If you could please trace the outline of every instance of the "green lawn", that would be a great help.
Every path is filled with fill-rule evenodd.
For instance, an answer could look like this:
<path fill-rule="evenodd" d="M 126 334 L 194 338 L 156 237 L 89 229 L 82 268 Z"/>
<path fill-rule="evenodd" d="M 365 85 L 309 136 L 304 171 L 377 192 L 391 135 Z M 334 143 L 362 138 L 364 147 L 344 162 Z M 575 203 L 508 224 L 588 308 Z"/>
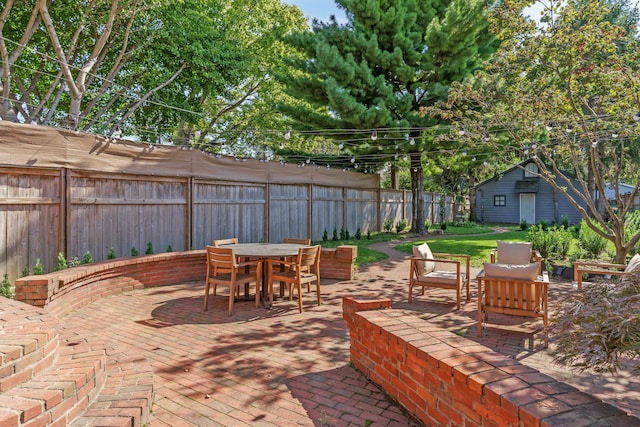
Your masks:
<path fill-rule="evenodd" d="M 412 254 L 412 246 L 426 241 L 433 252 L 443 253 L 464 254 L 471 256 L 471 265 L 475 267 L 482 267 L 482 263 L 490 261 L 490 251 L 496 247 L 496 240 L 519 242 L 523 242 L 527 241 L 527 231 L 519 231 L 495 232 L 490 233 L 470 235 L 446 235 L 442 237 L 403 243 L 396 246 L 396 249 L 409 254 Z"/>
<path fill-rule="evenodd" d="M 471 266 L 481 267 L 483 262 L 489 262 L 491 250 L 496 247 L 496 240 L 513 241 L 527 241 L 527 232 L 519 230 L 518 226 L 508 227 L 506 232 L 495 232 L 496 226 L 490 225 L 461 226 L 449 226 L 445 231 L 445 235 L 416 241 L 399 243 L 395 248 L 408 254 L 412 254 L 412 246 L 426 241 L 434 252 L 439 252 L 461 254 L 467 254 L 471 256 Z M 408 234 L 384 233 L 372 233 L 370 240 L 364 236 L 359 240 L 354 239 L 333 241 L 334 240 L 313 242 L 329 248 L 336 247 L 340 245 L 355 245 L 359 248 L 355 267 L 380 261 L 388 258 L 385 254 L 368 248 L 371 244 L 410 237 Z"/>

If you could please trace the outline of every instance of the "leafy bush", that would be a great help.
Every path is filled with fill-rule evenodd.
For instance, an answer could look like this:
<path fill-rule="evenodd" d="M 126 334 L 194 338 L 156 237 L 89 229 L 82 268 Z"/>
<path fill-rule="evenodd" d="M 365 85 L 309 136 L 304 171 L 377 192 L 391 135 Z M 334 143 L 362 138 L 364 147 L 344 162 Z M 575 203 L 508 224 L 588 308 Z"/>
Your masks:
<path fill-rule="evenodd" d="M 68 265 L 64 255 L 61 251 L 57 256 L 57 264 L 55 268 L 55 271 L 59 271 L 68 268 Z"/>
<path fill-rule="evenodd" d="M 327 242 L 328 240 L 328 233 L 326 229 L 325 229 L 323 234 L 322 239 L 323 242 Z"/>
<path fill-rule="evenodd" d="M 339 240 L 338 237 L 337 229 L 335 228 L 334 227 L 332 239 L 333 241 L 337 241 Z"/>
<path fill-rule="evenodd" d="M 552 234 L 545 230 L 542 224 L 538 224 L 536 225 L 532 225 L 528 230 L 528 239 L 532 244 L 532 249 L 539 252 L 543 259 L 547 259 L 552 252 L 553 248 Z"/>
<path fill-rule="evenodd" d="M 5 273 L 2 281 L 0 284 L 0 296 L 4 296 L 3 297 L 12 299 L 15 295 L 10 280 L 9 282 L 9 277 L 7 273 Z"/>
<path fill-rule="evenodd" d="M 605 250 L 607 243 L 606 239 L 598 234 L 593 230 L 582 220 L 581 223 L 578 239 L 580 248 L 584 251 L 589 258 L 596 258 Z M 601 229 L 601 226 L 596 224 L 597 227 Z"/>
<path fill-rule="evenodd" d="M 148 242 L 147 245 L 145 253 L 147 255 L 155 254 L 154 253 L 153 247 L 151 242 Z"/>
<path fill-rule="evenodd" d="M 133 256 L 134 257 L 139 255 L 139 253 L 135 246 L 134 245 L 131 249 L 131 256 Z"/>
<path fill-rule="evenodd" d="M 369 230 L 367 230 L 367 235 L 366 233 L 367 239 L 367 240 L 371 240 L 371 231 Z"/>
<path fill-rule="evenodd" d="M 36 275 L 41 275 L 45 274 L 43 266 L 39 258 L 37 258 L 33 271 L 33 274 Z"/>
<path fill-rule="evenodd" d="M 168 253 L 173 252 L 172 246 L 170 245 L 168 245 L 166 251 Z"/>
<path fill-rule="evenodd" d="M 407 226 L 407 221 L 404 219 L 403 219 L 399 221 L 398 222 L 396 225 L 396 231 L 398 234 L 404 230 Z"/>
<path fill-rule="evenodd" d="M 108 253 L 107 259 L 116 259 L 115 249 L 112 247 L 110 247 Z"/>
<path fill-rule="evenodd" d="M 425 220 L 425 226 L 427 233 L 432 226 L 433 226 L 432 221 L 432 220 L 428 218 L 428 219 Z"/>
<path fill-rule="evenodd" d="M 27 267 L 26 265 L 22 271 L 21 277 L 24 277 L 29 276 L 30 272 L 29 271 L 28 265 Z"/>
<path fill-rule="evenodd" d="M 626 215 L 624 224 L 625 230 L 625 240 L 628 241 L 629 239 L 640 231 L 640 211 L 633 211 Z M 640 253 L 640 240 L 634 247 L 634 252 Z"/>
<path fill-rule="evenodd" d="M 560 222 L 561 226 L 562 227 L 567 230 L 568 230 L 570 226 L 570 222 L 569 217 L 565 214 L 566 215 L 562 215 L 561 218 Z"/>
<path fill-rule="evenodd" d="M 549 227 L 549 220 L 545 219 L 542 219 L 538 221 L 538 224 L 540 227 L 541 225 L 543 230 L 547 230 Z"/>
<path fill-rule="evenodd" d="M 386 218 L 384 221 L 383 225 L 383 229 L 387 232 L 389 232 L 392 230 L 394 221 L 393 220 L 392 218 Z"/>
<path fill-rule="evenodd" d="M 75 257 L 70 258 L 67 262 L 68 267 L 74 267 L 80 265 L 81 263 L 78 257 L 77 256 L 73 256 Z"/>
<path fill-rule="evenodd" d="M 543 224 L 538 224 L 530 227 L 528 231 L 528 237 L 532 244 L 532 248 L 538 251 L 543 258 L 546 259 L 553 255 L 561 259 L 565 259 L 569 252 L 571 244 L 572 238 L 571 232 L 563 227 L 557 228 L 559 227 L 554 226 L 545 231 Z"/>
<path fill-rule="evenodd" d="M 356 239 L 357 240 L 361 240 L 362 234 L 360 228 L 358 227 L 354 236 Z"/>
<path fill-rule="evenodd" d="M 445 221 L 440 224 L 440 228 L 444 231 L 446 230 L 447 226 L 447 222 Z"/>
<path fill-rule="evenodd" d="M 92 255 L 90 251 L 87 251 L 84 255 L 82 260 L 82 264 L 86 264 L 93 263 L 93 259 Z"/>
<path fill-rule="evenodd" d="M 616 283 L 600 282 L 566 294 L 556 303 L 551 318 L 550 329 L 558 343 L 553 353 L 555 360 L 583 371 L 593 368 L 596 372 L 615 371 L 619 368 L 619 357 L 627 356 L 636 363 L 635 369 L 640 369 L 640 345 L 640 318 L 638 314 L 640 307 L 640 279 L 636 276 L 628 280 Z"/>
<path fill-rule="evenodd" d="M 520 229 L 523 230 L 523 231 L 528 229 L 528 223 L 526 219 L 522 219 L 520 223 Z"/>

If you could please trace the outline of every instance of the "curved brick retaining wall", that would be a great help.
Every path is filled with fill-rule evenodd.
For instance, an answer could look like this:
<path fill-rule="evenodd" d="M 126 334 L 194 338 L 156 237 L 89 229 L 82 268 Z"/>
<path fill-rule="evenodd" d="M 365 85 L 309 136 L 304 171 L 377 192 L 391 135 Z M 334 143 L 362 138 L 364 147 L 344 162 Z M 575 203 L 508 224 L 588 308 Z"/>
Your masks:
<path fill-rule="evenodd" d="M 390 299 L 364 296 L 343 298 L 343 316 L 349 328 L 351 341 L 350 355 L 353 365 L 427 426 L 516 426 L 525 427 L 582 426 L 640 426 L 640 419 L 627 415 L 622 411 L 591 396 L 479 344 L 439 328 L 422 319 L 391 308 Z"/>

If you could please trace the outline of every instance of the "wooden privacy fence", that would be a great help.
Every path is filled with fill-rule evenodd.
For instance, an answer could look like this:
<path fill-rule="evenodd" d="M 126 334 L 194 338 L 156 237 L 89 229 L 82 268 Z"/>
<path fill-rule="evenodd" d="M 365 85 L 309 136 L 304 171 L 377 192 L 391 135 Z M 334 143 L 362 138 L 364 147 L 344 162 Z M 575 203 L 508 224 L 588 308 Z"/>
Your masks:
<path fill-rule="evenodd" d="M 277 242 L 286 237 L 309 237 L 319 242 L 326 230 L 330 240 L 335 230 L 347 229 L 352 237 L 359 228 L 363 236 L 368 231 L 382 231 L 382 223 L 389 217 L 396 223 L 404 219 L 411 226 L 411 195 L 409 191 L 379 189 L 379 177 L 363 177 L 359 174 L 315 168 L 284 167 L 274 162 L 236 162 L 232 159 L 220 159 L 171 147 L 159 147 L 150 151 L 145 144 L 127 142 L 121 144 L 93 139 L 83 148 L 82 136 L 60 130 L 53 131 L 54 137 L 28 125 L 0 134 L 0 261 L 0 274 L 6 272 L 12 281 L 33 269 L 38 258 L 47 273 L 55 268 L 58 252 L 70 260 L 90 252 L 94 261 L 106 260 L 111 252 L 118 258 L 130 256 L 134 247 L 142 256 L 150 246 L 154 253 L 202 249 L 214 239 L 236 237 L 242 242 Z M 425 215 L 432 223 L 440 223 L 440 195 L 427 193 L 423 199 Z M 452 197 L 445 197 L 445 221 L 454 220 L 458 209 Z M 162 158 L 156 158 L 161 150 L 168 151 Z M 55 137 L 64 136 L 59 142 Z"/>

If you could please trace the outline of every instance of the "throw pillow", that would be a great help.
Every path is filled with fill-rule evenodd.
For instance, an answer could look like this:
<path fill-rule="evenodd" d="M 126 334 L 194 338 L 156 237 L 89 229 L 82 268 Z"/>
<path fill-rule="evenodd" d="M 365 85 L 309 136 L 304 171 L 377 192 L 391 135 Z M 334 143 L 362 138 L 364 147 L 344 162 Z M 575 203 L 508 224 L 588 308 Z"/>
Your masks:
<path fill-rule="evenodd" d="M 497 263 L 502 264 L 529 264 L 531 260 L 532 242 L 506 242 L 497 240 L 497 248 L 498 256 Z"/>
<path fill-rule="evenodd" d="M 420 245 L 415 245 L 412 247 L 413 255 L 418 258 L 429 259 L 433 259 L 433 255 L 427 243 L 426 242 Z M 420 274 L 426 274 L 432 272 L 435 268 L 435 262 L 431 261 L 418 261 L 418 267 L 420 271 Z"/>
<path fill-rule="evenodd" d="M 484 263 L 484 272 L 486 277 L 493 277 L 509 279 L 528 280 L 534 280 L 538 277 L 539 267 L 538 263 L 530 263 L 521 265 L 511 264 L 498 264 Z"/>

